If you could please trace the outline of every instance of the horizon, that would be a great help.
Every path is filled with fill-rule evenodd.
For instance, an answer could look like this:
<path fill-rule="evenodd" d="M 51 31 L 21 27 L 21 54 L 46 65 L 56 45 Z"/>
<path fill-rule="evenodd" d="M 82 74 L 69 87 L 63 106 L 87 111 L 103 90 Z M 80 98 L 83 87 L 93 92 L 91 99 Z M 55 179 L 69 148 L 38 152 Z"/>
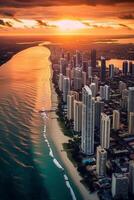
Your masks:
<path fill-rule="evenodd" d="M 132 35 L 134 32 L 134 9 L 133 11 L 134 3 L 132 0 L 127 1 L 121 0 L 117 1 L 113 0 L 112 1 L 106 0 L 108 1 L 103 0 L 89 1 L 84 0 L 80 1 L 79 0 L 75 1 L 71 0 L 67 2 L 65 1 L 51 1 L 49 0 L 45 1 L 41 0 L 37 2 L 34 0 L 27 2 L 23 0 L 21 2 L 12 0 L 1 0 L 0 7 L 0 35 L 63 35 L 103 35 L 107 33 L 106 35 L 124 35 Z"/>

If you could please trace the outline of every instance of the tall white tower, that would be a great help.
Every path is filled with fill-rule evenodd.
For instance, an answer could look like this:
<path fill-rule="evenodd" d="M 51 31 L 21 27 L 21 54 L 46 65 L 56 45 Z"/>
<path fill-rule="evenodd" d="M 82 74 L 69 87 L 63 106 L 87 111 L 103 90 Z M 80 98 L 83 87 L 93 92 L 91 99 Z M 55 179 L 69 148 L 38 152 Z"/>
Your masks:
<path fill-rule="evenodd" d="M 110 142 L 110 120 L 109 116 L 104 113 L 102 113 L 101 116 L 101 126 L 100 135 L 100 139 L 101 147 L 107 149 L 109 148 Z"/>
<path fill-rule="evenodd" d="M 96 167 L 97 175 L 100 177 L 104 177 L 106 174 L 106 168 L 107 154 L 106 150 L 104 149 L 100 146 L 98 146 L 97 149 L 97 160 Z"/>
<path fill-rule="evenodd" d="M 113 127 L 112 127 L 114 130 L 118 130 L 120 127 L 120 112 L 118 110 L 114 110 L 113 113 Z"/>
<path fill-rule="evenodd" d="M 92 97 L 92 92 L 90 88 L 87 85 L 83 87 L 82 92 L 82 132 L 81 143 L 81 147 L 83 152 L 88 155 L 92 155 L 94 152 L 94 99 Z"/>

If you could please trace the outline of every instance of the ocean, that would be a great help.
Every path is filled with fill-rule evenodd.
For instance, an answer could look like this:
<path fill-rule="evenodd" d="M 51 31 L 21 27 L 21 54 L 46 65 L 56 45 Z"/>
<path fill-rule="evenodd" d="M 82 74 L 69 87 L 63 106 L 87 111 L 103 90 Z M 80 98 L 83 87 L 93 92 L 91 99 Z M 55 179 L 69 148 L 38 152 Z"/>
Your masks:
<path fill-rule="evenodd" d="M 50 52 L 48 48 L 41 46 L 36 46 L 22 51 L 13 56 L 8 62 L 1 66 L 0 71 L 0 200 L 68 200 L 80 200 L 82 199 L 81 195 L 62 162 L 59 156 L 55 151 L 55 147 L 51 141 L 49 142 L 44 131 L 45 125 L 41 115 L 39 112 L 42 108 L 51 109 L 51 90 L 50 85 L 51 71 L 50 67 L 51 63 L 49 60 Z"/>

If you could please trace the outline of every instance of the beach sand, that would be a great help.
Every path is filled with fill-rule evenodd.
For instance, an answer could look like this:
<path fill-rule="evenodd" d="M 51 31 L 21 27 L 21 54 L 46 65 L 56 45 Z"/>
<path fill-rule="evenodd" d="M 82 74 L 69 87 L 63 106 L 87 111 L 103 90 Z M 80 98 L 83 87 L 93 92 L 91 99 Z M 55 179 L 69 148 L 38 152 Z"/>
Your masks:
<path fill-rule="evenodd" d="M 58 119 L 57 121 L 57 116 L 55 112 L 51 112 L 50 114 L 49 112 L 49 118 L 47 126 L 48 137 L 50 137 L 52 141 L 55 145 L 58 153 L 68 172 L 81 193 L 84 200 L 97 200 L 99 199 L 96 193 L 94 194 L 90 194 L 90 193 L 86 188 L 80 181 L 82 179 L 77 170 L 73 164 L 69 159 L 67 156 L 67 154 L 63 149 L 63 143 L 67 143 L 70 138 L 64 135 L 59 124 Z M 55 108 L 57 108 L 58 103 L 57 99 L 57 95 L 54 88 L 52 82 L 51 85 L 51 90 L 52 94 L 51 98 L 52 102 L 52 109 Z"/>

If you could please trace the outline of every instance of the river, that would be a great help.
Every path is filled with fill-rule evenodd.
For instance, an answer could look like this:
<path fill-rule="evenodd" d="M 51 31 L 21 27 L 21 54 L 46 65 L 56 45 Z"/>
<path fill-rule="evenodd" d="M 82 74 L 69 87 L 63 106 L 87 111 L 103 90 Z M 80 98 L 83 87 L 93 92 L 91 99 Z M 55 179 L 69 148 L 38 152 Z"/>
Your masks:
<path fill-rule="evenodd" d="M 78 189 L 74 183 L 56 151 L 54 144 L 45 139 L 43 134 L 44 127 L 43 120 L 38 111 L 43 107 L 46 109 L 51 109 L 51 90 L 50 83 L 51 73 L 49 57 L 51 52 L 46 47 L 39 46 L 35 47 L 32 47 L 18 53 L 8 62 L 1 66 L 0 71 L 0 200 L 48 200 L 46 199 L 54 200 L 69 200 L 73 199 L 81 200 L 82 198 Z M 62 170 L 57 164 L 57 160 L 62 165 L 65 170 Z M 65 173 L 69 178 L 68 185 L 65 179 Z"/>

